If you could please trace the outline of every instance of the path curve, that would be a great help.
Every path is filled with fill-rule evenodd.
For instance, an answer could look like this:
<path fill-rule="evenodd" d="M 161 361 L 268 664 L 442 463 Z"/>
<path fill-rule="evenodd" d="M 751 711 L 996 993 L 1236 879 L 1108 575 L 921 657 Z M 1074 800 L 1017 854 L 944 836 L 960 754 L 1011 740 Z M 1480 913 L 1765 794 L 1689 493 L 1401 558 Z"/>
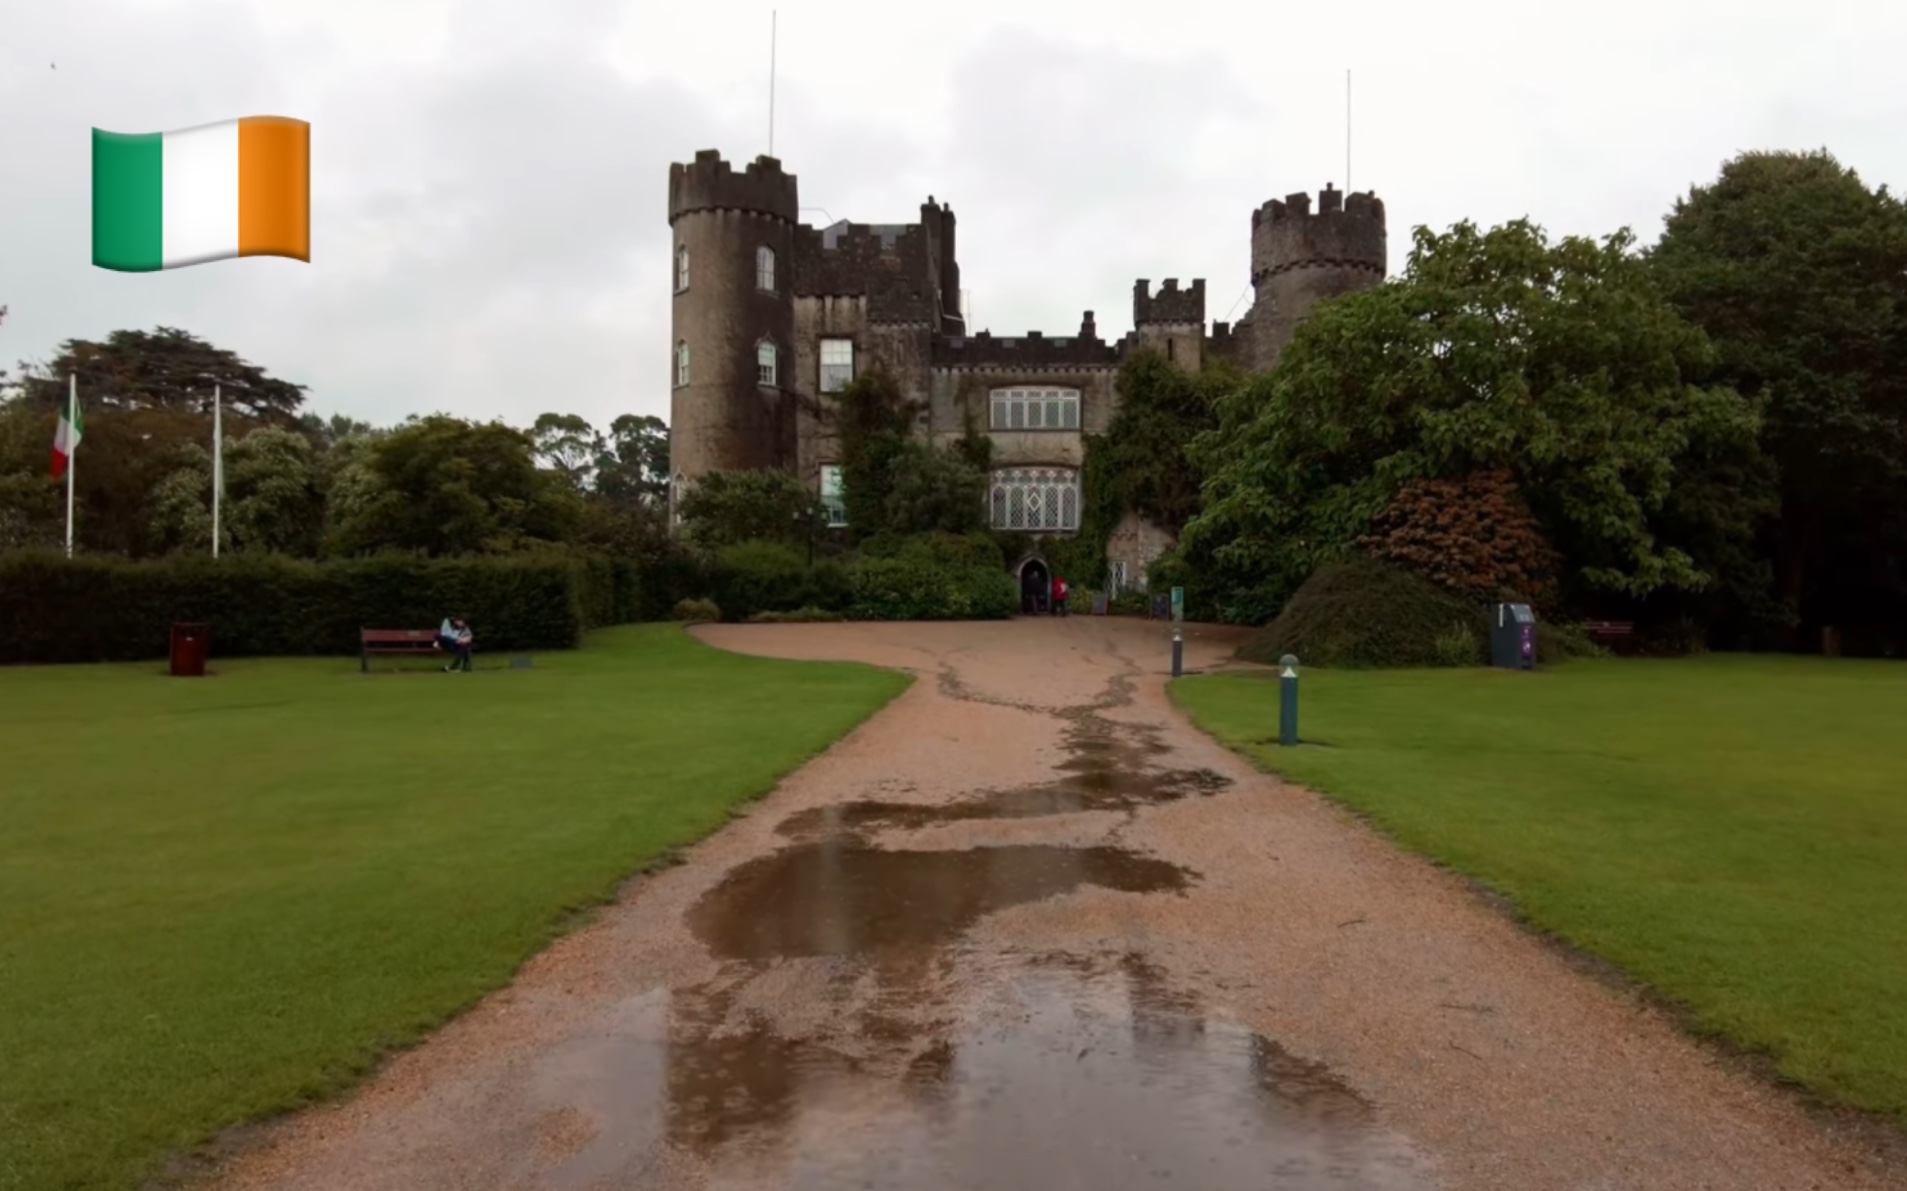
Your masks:
<path fill-rule="evenodd" d="M 1489 908 L 1460 880 L 1397 850 L 1330 803 L 1258 772 L 1189 726 L 1164 697 L 1168 637 L 1157 623 L 1076 618 L 998 624 L 709 626 L 696 634 L 721 649 L 792 658 L 857 660 L 914 671 L 922 681 L 676 867 L 632 883 L 612 908 L 532 961 L 513 984 L 386 1068 L 356 1094 L 267 1128 L 216 1180 L 226 1189 L 895 1187 L 1372 1187 L 1904 1191 L 1907 1181 L 1803 1113 L 1789 1097 L 1733 1070 L 1655 1011 L 1599 983 Z M 1197 625 L 1186 630 L 1188 667 L 1225 665 L 1238 634 Z"/>

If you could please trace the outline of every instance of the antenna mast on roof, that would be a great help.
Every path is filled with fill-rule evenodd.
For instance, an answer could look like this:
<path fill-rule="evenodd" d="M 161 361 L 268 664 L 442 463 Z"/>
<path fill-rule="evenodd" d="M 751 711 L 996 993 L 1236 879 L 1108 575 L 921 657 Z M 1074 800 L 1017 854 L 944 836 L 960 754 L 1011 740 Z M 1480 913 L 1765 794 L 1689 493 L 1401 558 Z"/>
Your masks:
<path fill-rule="evenodd" d="M 778 10 L 771 10 L 771 63 L 769 96 L 768 155 L 772 157 L 774 153 L 774 119 L 777 29 Z"/>

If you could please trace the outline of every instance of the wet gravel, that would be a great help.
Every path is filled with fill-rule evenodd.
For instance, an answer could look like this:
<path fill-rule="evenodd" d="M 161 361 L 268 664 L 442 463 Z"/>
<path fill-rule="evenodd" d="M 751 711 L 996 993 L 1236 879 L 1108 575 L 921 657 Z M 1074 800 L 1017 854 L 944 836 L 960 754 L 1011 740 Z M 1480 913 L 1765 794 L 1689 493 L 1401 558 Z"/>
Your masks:
<path fill-rule="evenodd" d="M 697 632 L 720 647 L 785 657 L 854 659 L 914 670 L 923 681 L 674 868 L 634 882 L 604 915 L 535 959 L 516 981 L 342 1101 L 305 1112 L 236 1143 L 218 1185 L 227 1188 L 1214 1188 L 1904 1189 L 1907 1179 L 1631 997 L 1598 982 L 1485 904 L 1459 880 L 1396 850 L 1322 799 L 1258 773 L 1190 728 L 1163 697 L 1168 640 L 1158 624 L 1078 618 L 1001 624 L 713 626 Z M 1189 666 L 1221 666 L 1237 635 L 1196 626 L 1186 633 Z"/>

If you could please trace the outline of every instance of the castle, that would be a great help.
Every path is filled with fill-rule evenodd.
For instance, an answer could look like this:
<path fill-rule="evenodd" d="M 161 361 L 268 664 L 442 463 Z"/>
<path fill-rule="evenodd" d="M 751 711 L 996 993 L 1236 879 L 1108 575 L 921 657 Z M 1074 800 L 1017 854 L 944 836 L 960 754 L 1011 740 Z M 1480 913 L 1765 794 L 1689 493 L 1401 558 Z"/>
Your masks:
<path fill-rule="evenodd" d="M 934 445 L 949 445 L 973 428 L 989 433 L 994 451 L 988 513 L 993 526 L 1043 536 L 1077 532 L 1086 435 L 1105 434 L 1115 413 L 1117 369 L 1133 351 L 1152 347 L 1188 371 L 1221 356 L 1252 370 L 1270 369 L 1297 325 L 1317 302 L 1377 284 L 1387 273 L 1384 204 L 1371 193 L 1345 194 L 1326 185 L 1314 211 L 1308 193 L 1268 202 L 1251 213 L 1251 309 L 1236 324 L 1206 323 L 1205 281 L 1134 282 L 1132 331 L 1113 343 L 1101 338 L 1091 309 L 1073 335 L 1051 337 L 1036 331 L 1009 338 L 970 332 L 963 315 L 954 212 L 929 196 L 915 224 L 801 224 L 797 180 L 773 157 L 761 156 L 739 173 L 713 149 L 670 169 L 668 214 L 673 233 L 671 501 L 708 471 L 786 469 L 806 478 L 821 496 L 832 523 L 846 524 L 828 399 L 863 371 L 880 366 L 924 412 L 919 432 Z M 1167 531 L 1129 515 L 1113 534 L 1106 554 L 1115 587 L 1144 587 L 1145 566 L 1172 545 Z M 1030 599 L 1050 581 L 1046 564 L 1035 555 L 1016 567 Z"/>

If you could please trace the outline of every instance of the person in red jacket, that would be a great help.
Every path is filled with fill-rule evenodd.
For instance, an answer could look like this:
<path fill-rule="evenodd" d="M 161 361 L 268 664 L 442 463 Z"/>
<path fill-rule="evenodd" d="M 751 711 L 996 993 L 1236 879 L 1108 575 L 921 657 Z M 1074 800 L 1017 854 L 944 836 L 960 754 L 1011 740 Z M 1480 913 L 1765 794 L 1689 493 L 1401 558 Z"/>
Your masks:
<path fill-rule="evenodd" d="M 1053 583 L 1053 602 L 1054 614 L 1062 617 L 1067 615 L 1067 602 L 1069 591 L 1067 583 L 1063 576 L 1055 575 Z"/>

